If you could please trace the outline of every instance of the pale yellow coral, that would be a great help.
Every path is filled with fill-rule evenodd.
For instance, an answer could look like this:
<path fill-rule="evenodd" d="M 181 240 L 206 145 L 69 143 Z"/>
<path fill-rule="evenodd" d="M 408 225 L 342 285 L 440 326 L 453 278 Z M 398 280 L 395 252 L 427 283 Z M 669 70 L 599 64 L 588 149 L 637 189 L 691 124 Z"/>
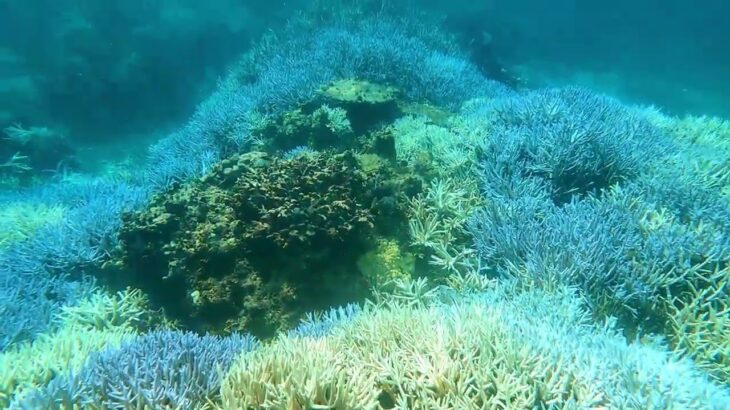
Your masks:
<path fill-rule="evenodd" d="M 430 254 L 430 263 L 450 273 L 462 273 L 466 270 L 473 270 L 478 262 L 474 252 L 470 247 L 460 243 L 459 238 L 464 238 L 466 234 L 465 224 L 472 214 L 483 202 L 477 192 L 476 184 L 469 180 L 462 180 L 460 184 L 454 178 L 438 178 L 431 182 L 425 193 L 409 199 L 408 217 L 411 240 L 412 245 L 428 250 Z"/>
<path fill-rule="evenodd" d="M 61 322 L 60 328 L 55 332 L 41 335 L 31 342 L 12 346 L 0 354 L 0 407 L 6 407 L 13 397 L 18 398 L 31 389 L 43 386 L 57 375 L 79 369 L 90 355 L 105 348 L 117 346 L 123 342 L 137 336 L 139 330 L 146 328 L 155 313 L 146 310 L 147 300 L 138 290 L 128 290 L 114 295 L 109 295 L 100 291 L 75 306 L 64 308 L 59 318 Z"/>
<path fill-rule="evenodd" d="M 91 329 L 102 330 L 125 328 L 133 330 L 144 330 L 160 326 L 168 327 L 174 327 L 174 323 L 168 321 L 157 312 L 151 311 L 147 297 L 138 289 L 129 288 L 115 294 L 99 291 L 75 305 L 63 307 L 60 316 L 63 323 L 69 323 Z"/>
<path fill-rule="evenodd" d="M 564 397 L 579 396 L 583 403 L 600 402 L 601 393 L 562 370 L 560 362 L 546 360 L 534 352 L 519 347 L 520 343 L 509 327 L 508 312 L 500 307 L 488 308 L 481 304 L 466 304 L 447 311 L 436 307 L 396 304 L 387 309 L 372 309 L 362 314 L 349 326 L 336 330 L 332 336 L 323 339 L 307 338 L 282 338 L 256 352 L 241 356 L 230 372 L 222 387 L 222 408 L 333 409 L 366 409 L 387 408 L 410 409 L 461 408 L 532 408 L 538 402 L 561 401 Z"/>
<path fill-rule="evenodd" d="M 393 299 L 388 303 L 369 305 L 356 317 L 335 327 L 327 337 L 281 337 L 257 351 L 241 355 L 226 376 L 221 389 L 221 409 L 407 409 L 521 409 L 544 408 L 567 409 L 640 408 L 722 408 L 712 401 L 712 387 L 707 390 L 695 379 L 691 364 L 675 361 L 662 347 L 627 343 L 610 324 L 595 326 L 574 292 L 563 288 L 551 293 L 535 290 L 517 293 L 517 287 L 494 288 L 487 292 L 454 299 L 451 305 L 443 305 L 434 298 L 425 303 L 413 303 L 413 298 Z M 414 293 L 436 295 L 437 289 L 424 290 L 420 283 Z M 672 397 L 660 400 L 667 388 L 672 391 Z"/>
<path fill-rule="evenodd" d="M 353 79 L 342 79 L 334 82 L 323 88 L 320 93 L 336 101 L 348 102 L 383 103 L 393 101 L 398 97 L 398 91 L 396 88 L 368 82 L 368 81 Z"/>
<path fill-rule="evenodd" d="M 392 239 L 378 238 L 376 241 L 376 247 L 362 256 L 357 262 L 357 266 L 365 278 L 369 280 L 372 286 L 379 288 L 388 282 L 397 279 L 410 279 L 415 271 L 415 258 L 412 254 L 402 251 L 397 241 Z"/>
<path fill-rule="evenodd" d="M 43 386 L 56 376 L 65 372 L 77 370 L 84 364 L 89 355 L 104 348 L 116 346 L 136 335 L 132 330 L 123 328 L 108 330 L 97 330 L 69 324 L 56 332 L 42 335 L 31 343 L 23 344 L 9 348 L 0 355 L 0 408 L 8 405 L 11 399 L 20 397 L 29 390 Z"/>
<path fill-rule="evenodd" d="M 707 146 L 716 149 L 730 150 L 730 121 L 715 117 L 703 116 L 689 116 L 680 119 L 676 118 L 666 123 L 664 127 L 669 133 L 675 137 L 695 144 Z"/>
<path fill-rule="evenodd" d="M 679 118 L 656 115 L 648 115 L 651 121 L 681 144 L 685 144 L 687 148 L 682 150 L 679 154 L 666 158 L 665 163 L 658 166 L 673 167 L 685 170 L 699 179 L 701 184 L 718 188 L 726 198 L 730 192 L 730 121 L 715 117 L 701 116 L 690 116 Z"/>
<path fill-rule="evenodd" d="M 476 163 L 476 148 L 482 142 L 477 140 L 476 134 L 463 134 L 453 130 L 448 126 L 441 126 L 433 124 L 426 116 L 405 116 L 396 121 L 391 127 L 395 142 L 396 154 L 397 159 L 408 162 L 413 165 L 424 161 L 430 164 L 441 175 L 456 175 L 473 178 L 472 172 Z"/>
<path fill-rule="evenodd" d="M 702 289 L 698 289 L 690 283 L 689 295 L 682 295 L 673 299 L 669 304 L 670 326 L 670 340 L 675 350 L 681 355 L 691 357 L 698 366 L 708 372 L 714 379 L 723 384 L 730 384 L 730 293 L 730 268 L 713 272 L 709 277 L 711 283 Z"/>
<path fill-rule="evenodd" d="M 26 239 L 45 225 L 59 222 L 63 219 L 65 212 L 65 208 L 58 206 L 49 206 L 41 204 L 32 204 L 20 202 L 14 202 L 0 207 L 0 248 L 10 245 L 14 242 Z"/>

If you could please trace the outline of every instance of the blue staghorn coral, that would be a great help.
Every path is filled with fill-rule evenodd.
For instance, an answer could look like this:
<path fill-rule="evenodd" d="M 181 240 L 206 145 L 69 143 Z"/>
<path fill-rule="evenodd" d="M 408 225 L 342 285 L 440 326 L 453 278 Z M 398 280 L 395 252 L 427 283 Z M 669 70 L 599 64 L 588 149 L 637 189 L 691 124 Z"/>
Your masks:
<path fill-rule="evenodd" d="M 202 174 L 222 153 L 247 147 L 253 142 L 251 132 L 266 116 L 277 115 L 310 99 L 318 89 L 335 80 L 347 78 L 355 78 L 393 85 L 402 90 L 409 100 L 427 100 L 451 107 L 457 107 L 465 100 L 479 96 L 501 97 L 512 94 L 507 87 L 482 76 L 477 68 L 444 41 L 436 48 L 438 42 L 425 39 L 416 29 L 401 21 L 368 18 L 361 21 L 338 22 L 322 28 L 303 30 L 300 26 L 282 34 L 282 39 L 272 39 L 246 56 L 211 96 L 200 105 L 186 127 L 159 142 L 152 150 L 150 163 L 155 164 L 150 170 L 151 180 L 164 186 L 175 180 Z M 419 26 L 411 21 L 411 26 Z"/>
<path fill-rule="evenodd" d="M 147 189 L 116 181 L 99 179 L 89 181 L 57 183 L 14 197 L 25 202 L 50 204 L 64 206 L 66 210 L 61 220 L 51 222 L 39 228 L 29 237 L 0 250 L 0 310 L 7 319 L 0 328 L 0 350 L 13 343 L 31 339 L 37 334 L 52 326 L 52 318 L 62 305 L 71 304 L 91 291 L 94 283 L 88 275 L 108 254 L 114 247 L 123 212 L 132 210 L 144 203 L 148 195 Z"/>
<path fill-rule="evenodd" d="M 90 357 L 86 365 L 76 373 L 58 376 L 46 387 L 30 393 L 10 408 L 25 409 L 52 408 L 83 408 L 87 406 L 97 406 L 103 408 L 194 408 L 214 399 L 218 394 L 221 378 L 238 354 L 257 348 L 258 342 L 250 336 L 236 334 L 223 338 L 212 336 L 199 336 L 193 333 L 173 331 L 160 331 L 148 334 L 123 344 L 119 347 L 105 350 Z"/>
<path fill-rule="evenodd" d="M 471 118 L 483 116 L 489 134 L 481 148 L 480 175 L 486 206 L 472 217 L 469 227 L 478 253 L 496 275 L 516 278 L 542 286 L 558 283 L 578 286 L 589 299 L 596 313 L 632 317 L 630 326 L 661 327 L 673 298 L 691 287 L 706 284 L 710 273 L 727 265 L 729 258 L 730 207 L 722 191 L 720 171 L 709 175 L 686 159 L 699 154 L 694 148 L 673 140 L 649 121 L 642 111 L 579 88 L 533 91 L 523 96 L 482 104 L 466 114 Z"/>
<path fill-rule="evenodd" d="M 481 149 L 482 178 L 488 195 L 509 197 L 511 192 L 535 189 L 531 196 L 546 195 L 557 204 L 569 202 L 571 197 L 595 193 L 640 174 L 648 164 L 664 155 L 671 147 L 669 139 L 636 111 L 611 98 L 581 88 L 570 87 L 561 89 L 538 90 L 519 96 L 496 101 L 483 112 L 484 122 L 489 124 L 490 132 Z"/>
<path fill-rule="evenodd" d="M 342 325 L 350 321 L 361 313 L 362 309 L 359 305 L 353 304 L 349 304 L 344 306 L 333 308 L 321 314 L 309 313 L 297 327 L 288 332 L 288 337 L 309 337 L 320 338 L 326 336 L 334 327 Z"/>

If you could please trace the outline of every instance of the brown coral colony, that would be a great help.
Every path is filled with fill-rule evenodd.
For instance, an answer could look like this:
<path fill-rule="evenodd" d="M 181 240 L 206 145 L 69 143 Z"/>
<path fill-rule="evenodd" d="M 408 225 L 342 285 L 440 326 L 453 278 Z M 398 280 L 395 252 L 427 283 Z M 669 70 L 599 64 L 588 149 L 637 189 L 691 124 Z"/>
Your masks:
<path fill-rule="evenodd" d="M 248 331 L 263 338 L 294 325 L 305 312 L 360 300 L 367 295 L 372 283 L 358 271 L 357 260 L 374 247 L 374 236 L 396 235 L 407 230 L 402 203 L 402 191 L 420 191 L 421 181 L 398 172 L 393 161 L 372 150 L 371 135 L 355 138 L 349 135 L 358 147 L 281 157 L 277 153 L 251 152 L 226 158 L 199 180 L 176 186 L 156 197 L 144 212 L 126 216 L 120 233 L 121 251 L 116 264 L 129 274 L 116 276 L 132 278 L 132 284 L 145 290 L 153 301 L 188 328 L 211 332 Z M 278 135 L 270 125 L 265 135 L 274 143 L 292 139 L 292 129 Z M 307 128 L 305 133 L 316 138 L 316 129 Z"/>

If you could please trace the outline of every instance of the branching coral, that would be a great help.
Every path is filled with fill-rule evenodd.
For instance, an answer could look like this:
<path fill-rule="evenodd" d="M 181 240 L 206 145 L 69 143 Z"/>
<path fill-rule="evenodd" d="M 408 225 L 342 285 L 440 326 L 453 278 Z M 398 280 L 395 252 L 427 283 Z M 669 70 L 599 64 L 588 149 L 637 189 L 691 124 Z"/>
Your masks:
<path fill-rule="evenodd" d="M 433 169 L 434 173 L 442 177 L 448 176 L 473 179 L 476 166 L 476 149 L 483 140 L 479 133 L 467 131 L 459 123 L 462 117 L 456 117 L 449 121 L 446 126 L 436 125 L 430 122 L 426 117 L 418 116 L 406 116 L 396 121 L 391 128 L 395 142 L 396 158 L 407 163 L 417 169 L 422 168 Z"/>
<path fill-rule="evenodd" d="M 200 336 L 190 333 L 164 331 L 151 333 L 123 343 L 118 348 L 109 348 L 94 356 L 78 371 L 58 376 L 47 387 L 29 393 L 17 406 L 21 408 L 50 408 L 57 406 L 70 409 L 91 407 L 152 409 L 169 408 L 198 408 L 214 400 L 218 393 L 221 377 L 236 356 L 257 347 L 259 343 L 250 336 L 234 335 L 224 339 L 211 336 Z"/>
<path fill-rule="evenodd" d="M 242 355 L 231 369 L 222 386 L 222 409 L 271 407 L 285 409 L 306 409 L 324 407 L 335 409 L 368 408 L 430 409 L 435 408 L 528 408 L 539 407 L 562 408 L 722 408 L 730 404 L 728 392 L 708 382 L 687 362 L 676 360 L 661 347 L 629 344 L 609 327 L 595 327 L 571 292 L 562 291 L 552 294 L 536 291 L 518 294 L 501 290 L 493 290 L 464 300 L 453 306 L 408 307 L 396 304 L 367 311 L 340 325 L 324 338 L 282 338 L 257 351 Z"/>
<path fill-rule="evenodd" d="M 592 302 L 597 313 L 615 315 L 626 307 L 637 309 L 637 305 L 648 298 L 650 289 L 642 285 L 641 278 L 636 278 L 631 256 L 639 253 L 641 248 L 641 235 L 633 214 L 620 203 L 596 200 L 570 203 L 555 209 L 552 204 L 534 200 L 530 198 L 523 198 L 518 200 L 489 202 L 470 222 L 470 228 L 474 235 L 476 249 L 493 272 L 502 277 L 516 277 L 523 281 L 541 286 L 551 287 L 558 283 L 580 287 Z"/>
<path fill-rule="evenodd" d="M 62 206 L 41 204 L 22 202 L 16 202 L 0 205 L 0 239 L 0 248 L 3 248 L 15 242 L 28 239 L 39 229 L 47 224 L 52 224 L 62 220 L 66 209 Z"/>
<path fill-rule="evenodd" d="M 693 359 L 699 368 L 705 370 L 719 383 L 727 385 L 730 381 L 730 293 L 728 288 L 730 277 L 730 269 L 726 268 L 709 275 L 710 283 L 699 289 L 692 284 L 686 294 L 681 294 L 667 302 L 670 317 L 669 340 L 673 348 L 681 355 Z"/>
<path fill-rule="evenodd" d="M 494 102 L 484 121 L 492 123 L 490 135 L 484 142 L 481 155 L 483 186 L 490 198 L 511 197 L 520 184 L 534 184 L 538 191 L 557 204 L 569 202 L 573 196 L 580 196 L 590 193 L 597 194 L 614 184 L 637 176 L 655 160 L 667 154 L 671 144 L 663 134 L 637 112 L 615 100 L 578 88 L 533 91 L 527 95 Z"/>
<path fill-rule="evenodd" d="M 21 402 L 25 396 L 35 389 L 44 387 L 54 379 L 68 372 L 79 370 L 91 355 L 106 348 L 118 346 L 124 341 L 133 339 L 137 333 L 122 327 L 104 331 L 82 327 L 67 326 L 54 333 L 41 335 L 30 345 L 25 345 L 15 348 L 11 348 L 0 356 L 0 370 L 2 370 L 2 380 L 0 380 L 0 403 L 5 409 L 12 401 Z"/>
<path fill-rule="evenodd" d="M 103 349 L 120 345 L 123 341 L 132 339 L 140 332 L 152 327 L 152 322 L 159 317 L 148 309 L 146 298 L 137 290 L 129 290 L 112 296 L 100 291 L 72 306 L 64 306 L 59 316 L 60 327 L 56 332 L 42 334 L 34 341 L 12 346 L 0 353 L 0 405 L 7 407 L 12 399 L 19 401 L 22 396 L 35 388 L 42 388 L 54 378 L 65 373 L 79 370 L 90 355 Z"/>
<path fill-rule="evenodd" d="M 462 117 L 472 121 L 481 115 L 487 135 L 481 152 L 481 185 L 486 205 L 471 221 L 470 228 L 478 251 L 491 272 L 549 287 L 556 283 L 578 286 L 591 302 L 595 314 L 621 316 L 625 327 L 658 331 L 669 317 L 663 307 L 662 297 L 679 294 L 691 283 L 699 286 L 702 278 L 713 266 L 725 266 L 729 260 L 730 204 L 722 187 L 726 176 L 721 166 L 707 166 L 715 160 L 695 144 L 665 135 L 670 120 L 658 122 L 657 116 L 581 89 L 569 88 L 531 92 L 519 97 L 473 105 Z"/>
<path fill-rule="evenodd" d="M 354 318 L 362 311 L 360 305 L 349 304 L 345 306 L 331 309 L 323 313 L 319 312 L 313 313 L 308 313 L 298 326 L 287 333 L 288 337 L 323 337 L 327 335 L 336 327 Z"/>
<path fill-rule="evenodd" d="M 447 273 L 457 273 L 473 270 L 476 263 L 474 250 L 468 244 L 466 226 L 467 221 L 481 204 L 481 200 L 477 193 L 475 186 L 469 186 L 468 181 L 458 187 L 456 180 L 451 178 L 434 179 L 424 194 L 417 195 L 409 200 L 409 225 L 411 244 L 432 264 L 442 269 Z"/>
<path fill-rule="evenodd" d="M 63 209 L 63 215 L 38 227 L 22 241 L 16 241 L 0 249 L 0 311 L 4 317 L 11 318 L 0 325 L 0 349 L 18 341 L 31 340 L 35 335 L 53 328 L 54 317 L 62 304 L 73 304 L 88 294 L 92 286 L 87 274 L 89 269 L 104 261 L 117 243 L 117 231 L 121 222 L 120 213 L 134 209 L 146 200 L 148 191 L 144 188 L 116 180 L 87 178 L 82 180 L 62 182 L 24 191 L 20 197 L 17 193 L 4 195 L 2 202 L 10 204 L 19 202 L 19 198 L 32 209 L 47 209 L 55 206 Z"/>
<path fill-rule="evenodd" d="M 97 291 L 89 297 L 82 300 L 78 304 L 61 307 L 60 318 L 64 323 L 69 323 L 86 328 L 103 331 L 119 328 L 128 328 L 139 332 L 143 332 L 160 327 L 174 327 L 174 323 L 167 321 L 160 312 L 156 312 L 151 309 L 148 298 L 138 289 L 129 288 L 112 295 L 101 291 Z"/>

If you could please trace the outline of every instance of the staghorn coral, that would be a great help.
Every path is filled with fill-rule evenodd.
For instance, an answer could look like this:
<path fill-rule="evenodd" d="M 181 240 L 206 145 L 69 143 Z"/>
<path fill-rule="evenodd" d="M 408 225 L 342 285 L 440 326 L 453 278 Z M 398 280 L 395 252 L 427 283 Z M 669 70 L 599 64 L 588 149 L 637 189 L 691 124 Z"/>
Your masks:
<path fill-rule="evenodd" d="M 162 314 L 151 309 L 148 298 L 138 289 L 127 288 L 114 294 L 98 291 L 74 305 L 64 306 L 59 314 L 61 320 L 65 323 L 72 323 L 77 326 L 103 331 L 119 328 L 128 328 L 140 332 L 144 332 L 161 327 L 172 328 L 176 325 L 165 318 Z"/>
<path fill-rule="evenodd" d="M 277 330 L 288 327 L 304 312 L 358 299 L 366 293 L 369 283 L 356 271 L 355 262 L 366 250 L 370 235 L 376 232 L 376 224 L 394 230 L 402 216 L 394 201 L 399 183 L 392 182 L 386 168 L 376 168 L 365 171 L 351 152 L 341 154 L 313 153 L 284 160 L 272 158 L 263 153 L 251 153 L 233 157 L 221 162 L 205 177 L 156 197 L 145 212 L 128 216 L 120 234 L 123 249 L 118 265 L 131 270 L 132 281 L 149 292 L 152 298 L 170 314 L 192 328 L 217 331 L 246 330 L 261 336 L 271 335 Z"/>
<path fill-rule="evenodd" d="M 730 203 L 726 194 L 726 175 L 720 158 L 689 138 L 682 138 L 669 132 L 674 120 L 664 118 L 653 112 L 624 106 L 617 101 L 576 88 L 537 91 L 511 99 L 471 103 L 461 115 L 466 122 L 482 128 L 485 138 L 480 157 L 480 184 L 485 197 L 485 207 L 472 218 L 469 226 L 479 255 L 494 275 L 512 277 L 550 288 L 555 282 L 580 287 L 597 316 L 612 315 L 620 317 L 627 331 L 655 331 L 665 328 L 670 316 L 662 299 L 681 294 L 691 286 L 702 286 L 703 277 L 716 266 L 727 266 L 730 254 Z"/>
<path fill-rule="evenodd" d="M 6 409 L 12 402 L 21 403 L 25 397 L 36 389 L 42 388 L 67 372 L 79 370 L 91 355 L 106 348 L 118 346 L 124 341 L 132 339 L 138 335 L 129 329 L 121 328 L 110 330 L 99 330 L 82 327 L 66 326 L 51 334 L 42 334 L 30 345 L 17 348 L 11 348 L 0 356 L 0 370 L 2 370 L 2 380 L 0 380 L 0 404 Z"/>
<path fill-rule="evenodd" d="M 220 409 L 255 408 L 304 409 L 319 408 L 344 409 L 521 408 L 655 408 L 722 409 L 730 403 L 730 396 L 726 390 L 709 382 L 688 362 L 675 359 L 661 346 L 626 342 L 610 325 L 595 326 L 573 293 L 564 289 L 551 293 L 532 291 L 520 292 L 510 287 L 498 287 L 485 292 L 460 297 L 455 305 L 414 305 L 392 302 L 385 306 L 368 309 L 354 317 L 338 324 L 324 337 L 282 337 L 259 350 L 241 355 L 222 383 Z"/>
<path fill-rule="evenodd" d="M 214 400 L 217 396 L 222 376 L 238 354 L 257 348 L 259 343 L 251 336 L 234 334 L 226 338 L 210 336 L 199 336 L 189 332 L 159 331 L 123 342 L 120 346 L 106 349 L 95 355 L 79 370 L 58 376 L 45 387 L 31 392 L 16 404 L 14 408 L 30 409 L 59 407 L 67 409 L 82 408 L 121 408 L 152 409 L 170 408 L 174 409 L 199 408 Z"/>
<path fill-rule="evenodd" d="M 90 355 L 106 348 L 120 345 L 123 341 L 132 339 L 140 332 L 152 328 L 152 323 L 158 321 L 158 315 L 150 310 L 146 299 L 139 290 L 129 290 L 112 295 L 98 291 L 74 305 L 64 306 L 58 315 L 59 327 L 56 331 L 42 334 L 33 341 L 14 345 L 0 353 L 0 406 L 7 407 L 12 400 L 19 401 L 28 392 L 44 386 L 57 376 L 80 369 Z"/>
<path fill-rule="evenodd" d="M 476 249 L 494 276 L 505 278 L 516 278 L 527 283 L 549 288 L 557 283 L 579 287 L 591 303 L 597 315 L 618 315 L 625 309 L 636 309 L 645 302 L 655 289 L 648 288 L 637 275 L 631 258 L 641 253 L 642 239 L 637 216 L 619 201 L 595 200 L 574 201 L 559 208 L 550 203 L 525 197 L 513 200 L 490 201 L 469 221 L 469 228 L 473 235 Z"/>
<path fill-rule="evenodd" d="M 697 145 L 725 151 L 730 150 L 730 121 L 716 117 L 700 116 L 689 116 L 680 118 L 667 117 L 660 115 L 651 117 L 656 124 L 664 129 L 671 135 L 678 139 Z"/>
<path fill-rule="evenodd" d="M 355 79 L 396 87 L 403 91 L 403 97 L 410 101 L 428 100 L 455 108 L 466 99 L 482 96 L 503 96 L 511 94 L 507 87 L 483 77 L 439 30 L 425 29 L 422 24 L 411 17 L 398 19 L 380 15 L 353 19 L 335 19 L 316 27 L 295 21 L 288 30 L 265 38 L 250 52 L 246 54 L 213 94 L 200 105 L 186 126 L 157 143 L 151 150 L 148 179 L 154 186 L 167 187 L 173 182 L 203 176 L 217 160 L 249 147 L 256 142 L 254 132 L 265 118 L 276 117 L 309 101 L 321 90 L 340 80 Z M 349 117 L 354 129 L 359 129 L 354 119 Z M 301 145 L 304 141 L 299 141 L 285 150 Z"/>
<path fill-rule="evenodd" d="M 728 315 L 730 311 L 730 294 L 728 290 L 728 281 L 730 277 L 730 269 L 726 268 L 722 270 L 717 270 L 706 276 L 710 283 L 704 283 L 702 287 L 690 284 L 688 290 L 667 301 L 667 308 L 670 319 L 667 332 L 669 341 L 673 349 L 679 354 L 690 358 L 720 384 L 728 385 L 730 381 L 730 319 Z"/>
<path fill-rule="evenodd" d="M 558 205 L 569 202 L 575 196 L 596 195 L 615 184 L 635 177 L 648 169 L 652 162 L 668 154 L 672 146 L 671 141 L 636 110 L 623 105 L 618 101 L 583 89 L 573 88 L 538 90 L 525 95 L 496 101 L 486 110 L 484 121 L 489 123 L 489 137 L 484 140 L 480 154 L 482 186 L 489 198 L 514 197 L 525 189 L 524 185 L 532 185 L 530 195 L 546 197 Z"/>
<path fill-rule="evenodd" d="M 457 177 L 473 180 L 477 162 L 477 148 L 484 138 L 479 133 L 466 130 L 460 123 L 463 119 L 459 116 L 452 117 L 443 125 L 437 125 L 424 116 L 406 116 L 396 120 L 390 128 L 395 142 L 396 159 L 407 163 L 420 172 L 424 169 L 443 178 L 448 177 Z"/>
<path fill-rule="evenodd" d="M 145 188 L 109 178 L 86 178 L 78 180 L 65 181 L 6 195 L 1 200 L 5 203 L 17 203 L 20 197 L 27 205 L 41 207 L 58 206 L 64 209 L 63 217 L 51 223 L 46 223 L 22 241 L 12 243 L 0 250 L 0 314 L 11 319 L 0 325 L 0 349 L 13 343 L 32 339 L 37 334 L 53 329 L 55 315 L 63 304 L 72 304 L 90 293 L 94 287 L 89 274 L 103 262 L 117 243 L 117 231 L 121 221 L 120 213 L 138 208 L 147 198 L 149 192 Z"/>
<path fill-rule="evenodd" d="M 360 306 L 355 304 L 349 304 L 344 306 L 336 308 L 332 308 L 324 313 L 320 312 L 308 313 L 302 320 L 299 325 L 287 333 L 287 337 L 323 337 L 329 334 L 335 328 L 345 322 L 351 320 L 359 314 L 362 310 Z"/>
<path fill-rule="evenodd" d="M 23 202 L 14 202 L 0 205 L 0 246 L 1 249 L 15 242 L 25 240 L 29 238 L 39 229 L 47 224 L 53 224 L 63 219 L 66 210 L 65 207 L 57 205 L 51 205 Z"/>
<path fill-rule="evenodd" d="M 444 177 L 432 180 L 430 185 L 425 192 L 410 199 L 408 208 L 410 240 L 411 246 L 416 249 L 420 257 L 440 269 L 445 273 L 462 273 L 475 269 L 477 263 L 474 250 L 468 238 L 467 223 L 471 216 L 479 207 L 482 201 L 477 192 L 476 186 L 471 185 L 469 180 L 458 182 L 453 178 Z"/>

